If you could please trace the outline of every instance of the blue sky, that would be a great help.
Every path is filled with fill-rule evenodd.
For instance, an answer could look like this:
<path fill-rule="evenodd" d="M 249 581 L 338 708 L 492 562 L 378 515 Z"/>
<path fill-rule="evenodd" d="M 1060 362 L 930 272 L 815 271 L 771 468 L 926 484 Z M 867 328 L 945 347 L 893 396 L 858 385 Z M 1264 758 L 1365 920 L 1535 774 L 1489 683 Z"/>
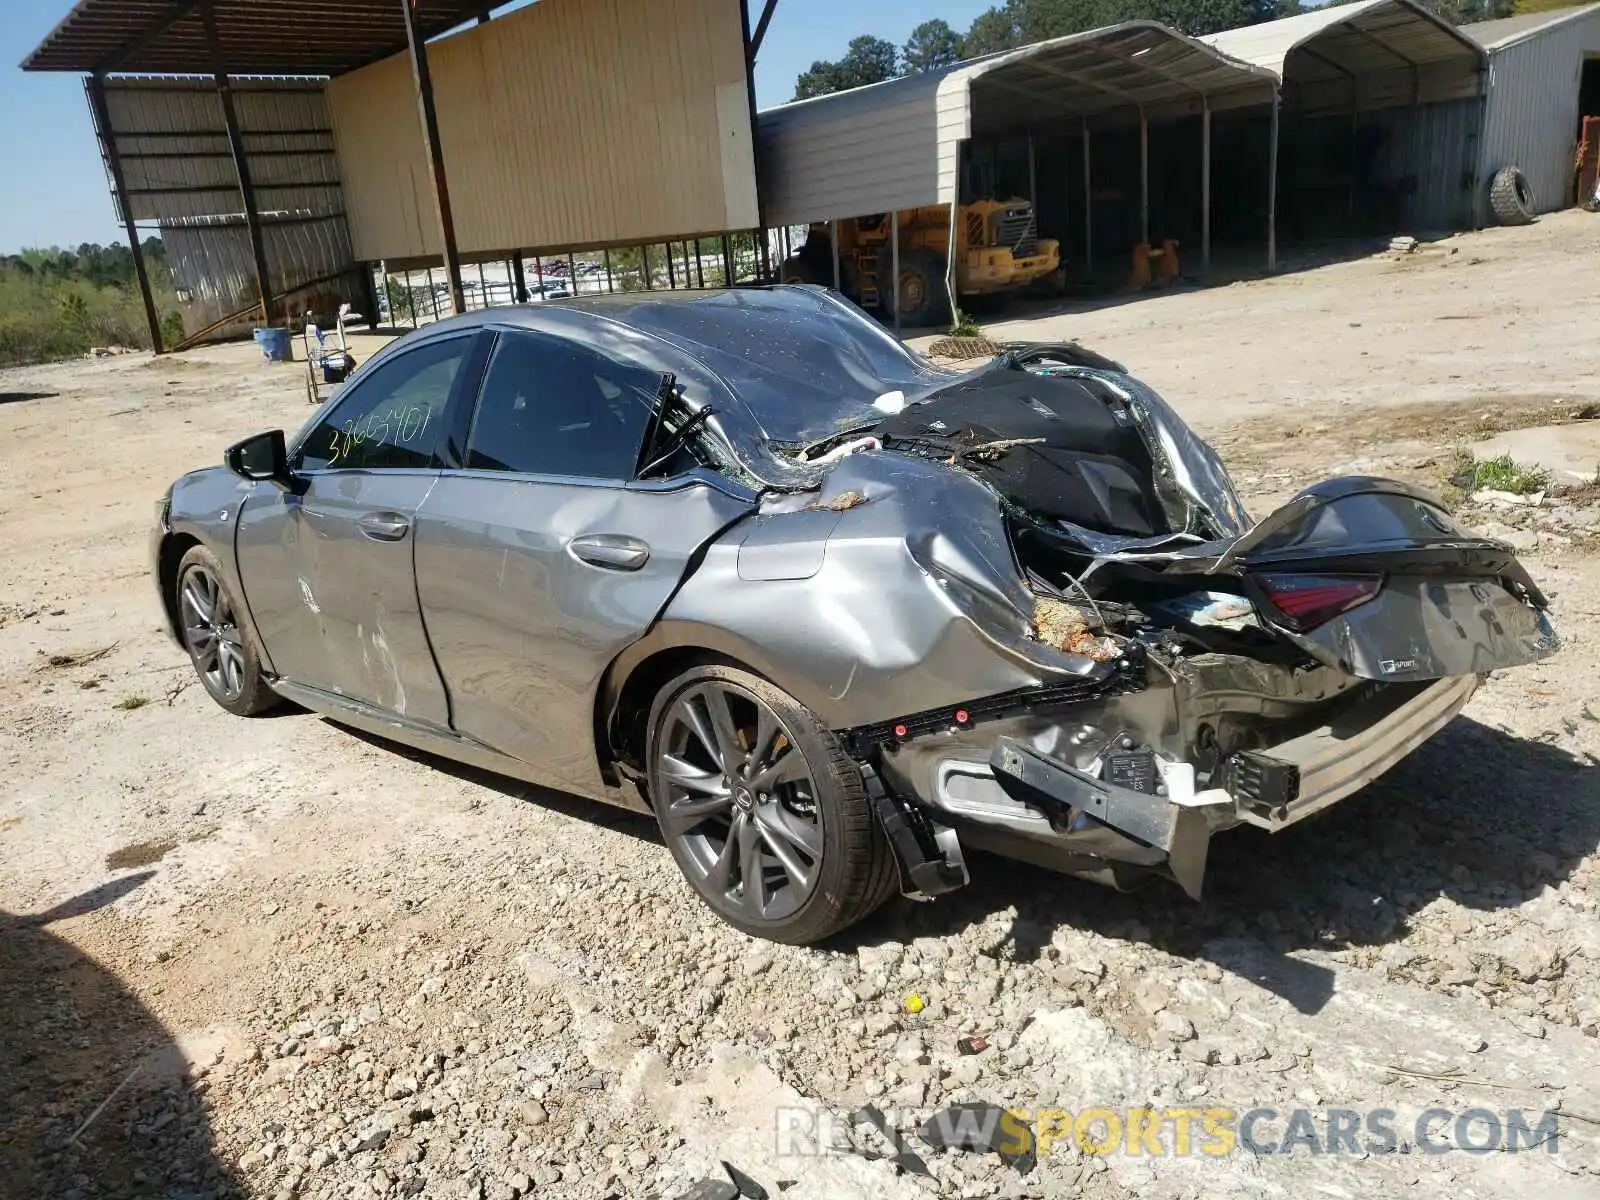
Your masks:
<path fill-rule="evenodd" d="M 0 23 L 0 183 L 0 253 L 11 253 L 25 246 L 123 241 L 123 230 L 114 215 L 79 75 L 21 72 L 17 66 L 69 9 L 73 0 L 0 0 L 7 11 Z M 839 57 L 851 37 L 867 32 L 901 44 L 915 24 L 941 16 L 959 31 L 996 0 L 888 0 L 780 0 L 757 65 L 758 103 L 764 107 L 790 98 L 795 77 L 817 59 Z"/>

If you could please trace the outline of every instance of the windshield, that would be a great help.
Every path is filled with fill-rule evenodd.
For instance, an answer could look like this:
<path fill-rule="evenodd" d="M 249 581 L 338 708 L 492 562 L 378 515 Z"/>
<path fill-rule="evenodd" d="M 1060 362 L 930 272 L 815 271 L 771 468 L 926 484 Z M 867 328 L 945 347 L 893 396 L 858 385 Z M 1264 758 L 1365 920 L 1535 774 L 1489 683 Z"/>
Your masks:
<path fill-rule="evenodd" d="M 910 351 L 854 306 L 819 291 L 795 288 L 729 291 L 690 302 L 647 302 L 628 308 L 626 322 L 681 347 L 723 378 L 760 424 L 768 439 L 785 444 L 803 445 L 882 416 L 872 403 L 886 393 L 900 391 L 909 402 L 932 388 L 949 384 L 953 373 L 936 368 Z"/>

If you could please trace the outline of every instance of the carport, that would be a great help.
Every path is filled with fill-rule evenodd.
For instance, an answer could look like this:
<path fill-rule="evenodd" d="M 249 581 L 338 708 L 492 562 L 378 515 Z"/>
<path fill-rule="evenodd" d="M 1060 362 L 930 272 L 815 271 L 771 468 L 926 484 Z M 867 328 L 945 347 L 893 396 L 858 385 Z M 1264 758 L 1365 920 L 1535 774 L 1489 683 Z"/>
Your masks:
<path fill-rule="evenodd" d="M 1105 248 L 1105 186 L 1112 173 L 1130 177 L 1125 208 L 1136 226 L 1129 241 L 1110 240 L 1120 248 L 1162 240 L 1160 194 L 1181 193 L 1191 212 L 1204 268 L 1211 255 L 1212 117 L 1249 108 L 1267 116 L 1257 150 L 1268 163 L 1275 143 L 1276 77 L 1262 68 L 1231 59 L 1208 46 L 1151 21 L 1134 21 L 1048 41 L 946 69 L 770 109 L 759 115 L 762 191 L 771 225 L 797 226 L 942 204 L 950 206 L 951 244 L 958 207 L 983 191 L 1025 193 L 1034 204 L 1041 228 L 1081 254 L 1085 270 Z M 1192 169 L 1178 187 L 1170 160 L 1151 156 L 1153 140 L 1190 135 Z M 1261 227 L 1269 267 L 1273 258 L 1273 172 L 1259 174 Z M 997 181 L 994 159 L 1016 149 L 1016 168 Z M 954 304 L 954 262 L 946 280 Z"/>
<path fill-rule="evenodd" d="M 1482 126 L 1487 60 L 1484 50 L 1455 27 L 1410 0 L 1359 0 L 1213 35 L 1203 39 L 1216 49 L 1272 73 L 1281 85 L 1282 111 L 1278 156 L 1279 227 L 1294 239 L 1471 227 L 1477 184 L 1477 145 Z"/>

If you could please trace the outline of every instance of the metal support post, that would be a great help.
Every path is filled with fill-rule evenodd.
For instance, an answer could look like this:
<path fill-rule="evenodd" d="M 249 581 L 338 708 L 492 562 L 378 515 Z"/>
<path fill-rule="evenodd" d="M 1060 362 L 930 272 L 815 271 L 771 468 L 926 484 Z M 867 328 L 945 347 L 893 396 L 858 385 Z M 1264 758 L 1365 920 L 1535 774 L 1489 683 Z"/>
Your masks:
<path fill-rule="evenodd" d="M 1148 123 L 1144 110 L 1140 108 L 1140 203 L 1141 243 L 1148 246 L 1150 242 Z"/>
<path fill-rule="evenodd" d="M 841 279 L 841 252 L 839 242 L 839 223 L 837 218 L 829 221 L 832 262 L 832 273 L 833 289 L 837 292 L 842 292 Z"/>
<path fill-rule="evenodd" d="M 156 355 L 164 353 L 164 346 L 153 294 L 126 187 L 120 155 L 112 127 L 106 100 L 103 75 L 96 74 L 89 77 L 87 85 L 92 112 L 115 191 L 131 253 L 145 312 L 153 350 Z"/>
<path fill-rule="evenodd" d="M 1084 272 L 1086 280 L 1093 277 L 1093 197 L 1091 163 L 1091 141 L 1088 120 L 1085 116 L 1081 122 L 1084 211 Z"/>
<path fill-rule="evenodd" d="M 415 0 L 400 0 L 419 105 L 425 148 L 431 167 L 431 175 L 442 242 L 442 250 L 454 311 L 459 314 L 465 311 L 461 269 L 441 147 L 426 42 L 416 25 Z"/>
<path fill-rule="evenodd" d="M 1279 116 L 1280 94 L 1278 89 L 1274 87 L 1270 113 L 1270 135 L 1268 178 L 1267 245 L 1267 270 L 1269 274 L 1276 271 L 1276 213 L 1279 137 Z"/>
<path fill-rule="evenodd" d="M 529 302 L 529 296 L 526 285 L 525 266 L 522 252 L 520 250 L 515 253 L 512 263 L 516 303 L 525 304 Z"/>
<path fill-rule="evenodd" d="M 894 328 L 897 335 L 901 332 L 902 326 L 899 289 L 900 269 L 899 226 L 898 210 L 892 210 L 891 215 L 891 275 L 889 292 L 894 321 Z"/>
<path fill-rule="evenodd" d="M 1034 208 L 1034 218 L 1037 223 L 1037 183 L 1035 145 L 1033 132 L 1030 126 L 1027 135 L 1028 171 L 1029 181 L 1029 197 L 1030 203 Z"/>
<path fill-rule="evenodd" d="M 270 326 L 273 319 L 271 290 L 262 228 L 247 156 L 244 148 L 230 81 L 226 71 L 212 3 L 207 0 L 201 6 L 201 15 L 216 88 L 241 196 L 254 263 L 258 293 L 262 307 L 264 324 Z"/>
<path fill-rule="evenodd" d="M 1201 242 L 1202 274 L 1208 274 L 1211 266 L 1211 202 L 1212 180 L 1211 115 L 1208 96 L 1202 98 L 1202 168 L 1201 191 Z"/>

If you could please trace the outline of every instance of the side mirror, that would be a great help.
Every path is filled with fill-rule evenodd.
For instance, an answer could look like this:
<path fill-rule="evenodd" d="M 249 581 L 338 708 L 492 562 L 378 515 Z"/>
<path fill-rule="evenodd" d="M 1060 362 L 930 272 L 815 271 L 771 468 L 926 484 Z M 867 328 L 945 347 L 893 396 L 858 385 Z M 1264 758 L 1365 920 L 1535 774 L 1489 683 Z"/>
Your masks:
<path fill-rule="evenodd" d="M 230 470 L 246 480 L 272 482 L 287 489 L 292 486 L 293 481 L 289 470 L 285 435 L 282 430 L 274 430 L 247 438 L 229 447 L 225 453 L 225 463 Z"/>

